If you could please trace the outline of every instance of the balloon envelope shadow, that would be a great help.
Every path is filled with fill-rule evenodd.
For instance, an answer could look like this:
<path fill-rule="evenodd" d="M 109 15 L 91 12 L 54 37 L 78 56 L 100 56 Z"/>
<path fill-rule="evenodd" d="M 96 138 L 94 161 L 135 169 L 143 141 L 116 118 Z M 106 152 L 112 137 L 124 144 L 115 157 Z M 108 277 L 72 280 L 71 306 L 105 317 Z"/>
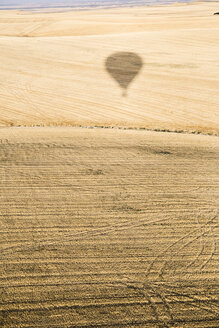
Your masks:
<path fill-rule="evenodd" d="M 127 95 L 126 94 L 126 91 L 129 85 L 137 75 L 140 71 L 143 65 L 143 64 L 142 60 L 140 56 L 132 52 L 116 52 L 108 57 L 105 62 L 106 69 L 108 72 L 117 82 L 124 91 L 123 96 Z"/>

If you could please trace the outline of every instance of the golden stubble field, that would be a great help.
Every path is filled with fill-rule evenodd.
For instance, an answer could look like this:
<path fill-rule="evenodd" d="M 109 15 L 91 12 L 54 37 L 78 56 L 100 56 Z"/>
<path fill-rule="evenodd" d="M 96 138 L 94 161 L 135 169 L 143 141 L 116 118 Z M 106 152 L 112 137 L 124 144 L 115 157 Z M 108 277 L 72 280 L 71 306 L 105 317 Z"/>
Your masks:
<path fill-rule="evenodd" d="M 138 328 L 215 328 L 219 326 L 218 285 L 218 167 L 219 154 L 218 129 L 218 16 L 212 14 L 218 10 L 218 2 L 166 6 L 55 13 L 33 13 L 14 11 L 0 11 L 0 18 L 0 328 Z M 119 52 L 134 52 L 143 62 L 142 69 L 127 91 L 127 97 L 122 96 L 123 91 L 107 72 L 105 62 L 108 57 Z M 144 131 L 146 129 L 185 132 L 179 133 Z M 200 132 L 204 135 L 187 132 Z"/>
<path fill-rule="evenodd" d="M 1 305 L 1 328 L 30 327 L 38 328 L 59 327 L 145 327 L 149 328 L 162 327 L 218 327 L 218 256 L 217 243 L 218 229 L 217 202 L 218 186 L 218 137 L 210 136 L 112 129 L 54 128 L 13 128 L 0 129 L 1 136 L 0 155 L 1 261 L 0 271 Z"/>
<path fill-rule="evenodd" d="M 218 2 L 207 2 L 170 6 L 150 7 L 55 13 L 33 13 L 14 11 L 0 11 L 0 61 L 1 65 L 0 84 L 0 126 L 12 126 L 83 125 L 141 127 L 153 129 L 196 131 L 214 134 L 218 134 L 218 106 L 219 102 L 218 91 L 218 36 L 219 21 L 217 15 L 212 14 L 218 10 Z M 143 66 L 139 74 L 130 86 L 127 97 L 122 97 L 122 90 L 106 71 L 104 63 L 108 56 L 119 51 L 136 53 L 142 58 Z"/>

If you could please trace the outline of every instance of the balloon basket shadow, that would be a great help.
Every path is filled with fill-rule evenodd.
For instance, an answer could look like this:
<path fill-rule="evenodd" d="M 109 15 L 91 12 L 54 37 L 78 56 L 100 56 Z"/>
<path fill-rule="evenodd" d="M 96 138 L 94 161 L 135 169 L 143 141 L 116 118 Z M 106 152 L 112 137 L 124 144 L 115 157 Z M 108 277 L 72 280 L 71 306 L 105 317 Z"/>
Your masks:
<path fill-rule="evenodd" d="M 123 91 L 122 96 L 123 97 L 127 97 L 127 91 Z"/>

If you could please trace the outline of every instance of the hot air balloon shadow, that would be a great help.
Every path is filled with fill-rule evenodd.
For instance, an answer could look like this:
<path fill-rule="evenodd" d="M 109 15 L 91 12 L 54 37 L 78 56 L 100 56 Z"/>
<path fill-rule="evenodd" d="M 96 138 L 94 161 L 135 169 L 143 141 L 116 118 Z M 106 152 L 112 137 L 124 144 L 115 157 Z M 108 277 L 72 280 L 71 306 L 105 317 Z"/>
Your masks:
<path fill-rule="evenodd" d="M 132 52 L 116 52 L 108 57 L 105 62 L 106 69 L 108 72 L 117 82 L 124 91 L 122 96 L 126 96 L 128 87 L 130 84 L 140 71 L 143 65 L 143 64 L 142 60 L 140 56 Z"/>

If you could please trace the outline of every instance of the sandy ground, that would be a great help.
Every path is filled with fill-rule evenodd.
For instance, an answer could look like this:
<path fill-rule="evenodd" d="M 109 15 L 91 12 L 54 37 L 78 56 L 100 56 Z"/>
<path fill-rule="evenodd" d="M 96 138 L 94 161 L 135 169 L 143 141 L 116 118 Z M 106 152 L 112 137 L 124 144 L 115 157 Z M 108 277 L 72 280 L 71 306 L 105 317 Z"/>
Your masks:
<path fill-rule="evenodd" d="M 218 111 L 219 101 L 218 62 L 219 52 L 217 47 L 219 22 L 217 15 L 212 14 L 218 10 L 218 3 L 213 2 L 151 7 L 56 13 L 33 13 L 14 11 L 0 11 L 0 61 L 1 65 L 0 86 L 0 125 L 5 126 L 24 125 L 28 126 L 65 125 L 83 125 L 141 127 L 153 129 L 196 131 L 213 134 L 218 134 Z M 122 97 L 122 90 L 106 71 L 104 63 L 107 57 L 116 52 L 121 51 L 134 52 L 142 58 L 143 68 L 130 86 L 127 97 Z"/>
<path fill-rule="evenodd" d="M 42 328 L 53 327 L 145 327 L 149 328 L 172 327 L 188 328 L 195 327 L 218 327 L 218 252 L 217 248 L 218 224 L 217 208 L 218 178 L 217 170 L 219 145 L 217 137 L 209 136 L 127 130 L 64 128 L 13 128 L 1 129 L 0 162 L 1 252 L 0 280 L 1 296 L 0 326 L 5 328 L 26 327 Z"/>

